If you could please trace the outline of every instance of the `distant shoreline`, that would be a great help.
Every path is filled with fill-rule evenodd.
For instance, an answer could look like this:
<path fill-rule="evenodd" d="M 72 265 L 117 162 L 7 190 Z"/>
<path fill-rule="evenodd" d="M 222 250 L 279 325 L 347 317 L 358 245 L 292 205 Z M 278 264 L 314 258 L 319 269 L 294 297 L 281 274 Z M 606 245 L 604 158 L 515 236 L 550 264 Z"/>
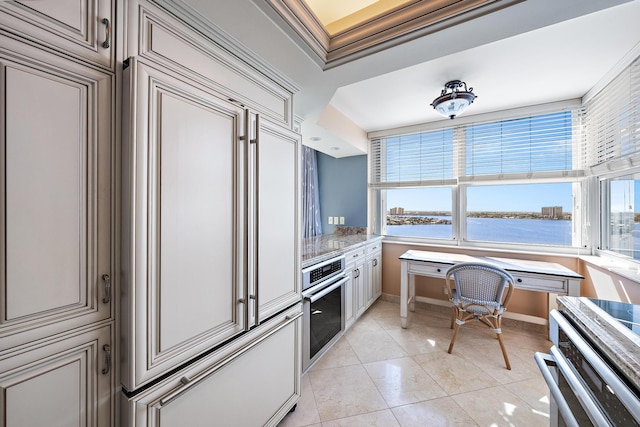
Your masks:
<path fill-rule="evenodd" d="M 443 211 L 406 211 L 402 214 L 387 214 L 387 224 L 398 223 L 425 223 L 429 224 L 440 223 L 449 223 L 451 221 L 433 217 L 452 217 L 451 212 Z M 533 219 L 556 220 L 572 220 L 572 213 L 566 212 L 559 216 L 552 217 L 543 215 L 541 212 L 493 212 L 487 211 L 477 212 L 469 211 L 466 216 L 472 218 L 493 218 L 516 219 Z"/>

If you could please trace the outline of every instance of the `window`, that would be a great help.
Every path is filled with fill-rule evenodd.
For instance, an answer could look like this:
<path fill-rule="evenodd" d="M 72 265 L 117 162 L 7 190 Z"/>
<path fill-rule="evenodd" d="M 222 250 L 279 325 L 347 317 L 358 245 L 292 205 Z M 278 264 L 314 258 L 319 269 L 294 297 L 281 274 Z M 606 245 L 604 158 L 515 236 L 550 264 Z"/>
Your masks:
<path fill-rule="evenodd" d="M 640 206 L 640 174 L 634 174 L 603 181 L 603 220 L 602 225 L 605 249 L 635 260 L 640 260 L 640 228 L 638 222 L 640 214 L 638 210 Z"/>
<path fill-rule="evenodd" d="M 466 221 L 467 239 L 472 241 L 526 243 L 565 246 L 571 246 L 573 241 L 572 228 L 572 183 L 540 183 L 538 184 L 524 184 L 471 186 L 466 189 Z"/>
<path fill-rule="evenodd" d="M 580 131 L 580 110 L 563 110 L 549 113 L 519 117 L 507 120 L 461 124 L 454 127 L 404 135 L 380 137 L 371 139 L 371 187 L 382 201 L 379 230 L 387 236 L 458 241 L 469 244 L 527 245 L 534 244 L 564 247 L 580 246 L 575 231 L 580 219 L 573 216 L 574 202 L 581 195 L 580 186 L 584 171 L 580 169 L 584 146 Z"/>
<path fill-rule="evenodd" d="M 386 191 L 387 202 L 386 227 L 386 234 L 392 236 L 400 236 L 442 239 L 453 239 L 452 214 L 452 190 L 448 187 L 427 187 L 429 188 L 393 189 Z"/>

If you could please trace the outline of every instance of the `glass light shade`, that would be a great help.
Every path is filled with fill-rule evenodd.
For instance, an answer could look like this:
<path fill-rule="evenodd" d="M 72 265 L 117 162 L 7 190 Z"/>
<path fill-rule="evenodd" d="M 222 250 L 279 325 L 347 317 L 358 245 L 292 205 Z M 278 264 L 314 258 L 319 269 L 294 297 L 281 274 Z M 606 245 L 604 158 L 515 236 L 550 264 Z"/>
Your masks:
<path fill-rule="evenodd" d="M 437 112 L 443 116 L 452 119 L 456 116 L 462 113 L 470 104 L 469 100 L 461 97 L 457 97 L 449 100 L 445 100 L 434 106 Z"/>

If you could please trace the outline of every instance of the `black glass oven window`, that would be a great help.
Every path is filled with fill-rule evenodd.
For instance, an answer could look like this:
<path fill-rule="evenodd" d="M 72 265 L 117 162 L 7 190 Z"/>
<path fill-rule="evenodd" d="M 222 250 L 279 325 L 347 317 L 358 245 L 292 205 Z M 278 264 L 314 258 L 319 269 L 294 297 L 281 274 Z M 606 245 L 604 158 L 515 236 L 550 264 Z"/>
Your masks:
<path fill-rule="evenodd" d="M 310 304 L 310 358 L 312 358 L 342 330 L 342 308 L 341 287 L 338 288 Z"/>

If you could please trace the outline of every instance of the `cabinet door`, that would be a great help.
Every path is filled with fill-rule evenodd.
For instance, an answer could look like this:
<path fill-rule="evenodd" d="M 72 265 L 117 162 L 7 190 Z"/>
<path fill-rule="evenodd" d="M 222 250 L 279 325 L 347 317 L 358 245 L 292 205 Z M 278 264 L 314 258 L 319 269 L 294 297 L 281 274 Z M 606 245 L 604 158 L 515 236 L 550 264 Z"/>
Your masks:
<path fill-rule="evenodd" d="M 352 326 L 356 319 L 355 318 L 356 308 L 354 302 L 355 301 L 354 294 L 354 278 L 355 270 L 352 268 L 346 267 L 347 277 L 347 281 L 344 286 L 345 288 L 345 330 Z"/>
<path fill-rule="evenodd" d="M 144 426 L 160 427 L 258 426 L 276 426 L 300 397 L 300 372 L 301 315 L 299 304 L 294 310 L 297 314 L 277 317 L 249 332 L 254 337 L 239 350 L 222 360 L 211 363 L 205 359 L 201 363 L 204 367 L 196 372 L 182 372 L 167 381 L 141 393 L 122 405 L 123 417 L 122 427 Z"/>
<path fill-rule="evenodd" d="M 46 46 L 97 64 L 109 69 L 113 69 L 113 37 L 115 33 L 113 25 L 115 15 L 113 6 L 110 0 L 58 0 L 54 1 L 0 1 L 0 27 L 8 28 L 22 36 Z"/>
<path fill-rule="evenodd" d="M 366 271 L 367 269 L 365 290 L 366 296 L 366 306 L 369 307 L 381 294 L 381 273 L 380 252 L 374 252 L 368 256 L 366 264 Z"/>
<path fill-rule="evenodd" d="M 114 275 L 111 270 L 112 170 L 112 79 L 109 75 L 41 51 L 12 39 L 0 37 L 0 95 L 2 108 L 0 148 L 0 260 L 0 354 L 16 346 L 110 317 L 112 312 L 109 283 Z"/>
<path fill-rule="evenodd" d="M 299 255 L 298 251 L 300 236 L 299 217 L 300 149 L 300 136 L 292 131 L 285 129 L 266 120 L 258 120 L 258 137 L 254 145 L 255 153 L 257 196 L 255 217 L 257 234 L 253 240 L 258 245 L 255 258 L 257 275 L 252 281 L 258 288 L 258 322 L 262 322 L 270 316 L 301 300 Z"/>
<path fill-rule="evenodd" d="M 27 351 L 20 351 L 0 360 L 0 393 L 3 397 L 2 412 L 2 425 L 6 427 L 47 426 L 63 427 L 68 426 L 84 426 L 107 427 L 112 425 L 112 390 L 113 377 L 110 357 L 111 345 L 111 328 L 107 326 L 39 346 L 33 346 Z"/>
<path fill-rule="evenodd" d="M 184 76 L 132 59 L 124 74 L 125 89 L 130 102 L 125 102 L 123 165 L 122 268 L 124 272 L 122 309 L 124 313 L 123 383 L 128 390 L 133 390 L 208 349 L 222 343 L 244 330 L 246 321 L 245 300 L 245 259 L 243 154 L 245 150 L 240 134 L 244 110 L 218 98 L 204 86 Z"/>

